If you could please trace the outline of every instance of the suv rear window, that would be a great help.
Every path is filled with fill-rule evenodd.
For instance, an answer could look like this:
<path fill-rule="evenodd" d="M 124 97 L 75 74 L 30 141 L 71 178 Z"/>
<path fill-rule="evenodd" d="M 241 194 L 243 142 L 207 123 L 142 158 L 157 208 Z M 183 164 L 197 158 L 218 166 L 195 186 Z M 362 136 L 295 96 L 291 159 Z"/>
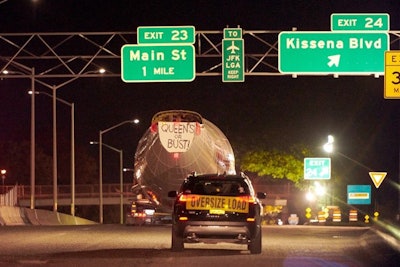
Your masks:
<path fill-rule="evenodd" d="M 189 181 L 183 185 L 182 191 L 187 194 L 209 195 L 230 196 L 235 196 L 246 195 L 250 194 L 249 187 L 245 182 L 236 180 L 223 180 L 219 181 L 213 180 L 193 180 Z"/>

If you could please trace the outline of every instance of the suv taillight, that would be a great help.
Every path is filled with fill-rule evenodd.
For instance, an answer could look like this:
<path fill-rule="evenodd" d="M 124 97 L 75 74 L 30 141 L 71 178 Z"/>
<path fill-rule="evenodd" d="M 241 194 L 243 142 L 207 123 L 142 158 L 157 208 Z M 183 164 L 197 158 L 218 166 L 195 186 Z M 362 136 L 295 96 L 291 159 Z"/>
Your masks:
<path fill-rule="evenodd" d="M 183 194 L 182 193 L 179 197 L 179 201 L 182 202 L 186 202 L 188 200 L 187 195 Z"/>
<path fill-rule="evenodd" d="M 255 197 L 251 196 L 248 196 L 246 197 L 248 202 L 251 203 L 255 203 L 256 201 Z"/>

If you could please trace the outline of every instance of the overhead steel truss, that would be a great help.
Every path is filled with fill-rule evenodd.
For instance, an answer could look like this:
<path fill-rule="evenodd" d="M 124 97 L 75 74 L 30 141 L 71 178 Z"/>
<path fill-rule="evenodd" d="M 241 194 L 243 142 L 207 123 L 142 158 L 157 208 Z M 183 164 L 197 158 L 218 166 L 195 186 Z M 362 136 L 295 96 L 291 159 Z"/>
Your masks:
<path fill-rule="evenodd" d="M 59 32 L 57 33 L 0 33 L 0 78 L 30 78 L 34 77 L 37 82 L 58 87 L 70 82 L 78 78 L 91 77 L 121 77 L 121 47 L 126 44 L 135 44 L 137 39 L 136 32 Z M 281 31 L 257 30 L 243 30 L 243 37 L 245 45 L 245 76 L 271 76 L 282 75 L 278 69 L 278 36 Z M 196 53 L 196 76 L 222 76 L 222 49 L 223 31 L 196 31 L 195 49 Z M 400 31 L 390 31 L 390 46 L 392 50 L 400 49 Z M 97 71 L 101 68 L 106 69 L 105 73 L 101 74 Z M 3 73 L 8 69 L 8 74 Z M 34 74 L 31 72 L 34 67 Z"/>

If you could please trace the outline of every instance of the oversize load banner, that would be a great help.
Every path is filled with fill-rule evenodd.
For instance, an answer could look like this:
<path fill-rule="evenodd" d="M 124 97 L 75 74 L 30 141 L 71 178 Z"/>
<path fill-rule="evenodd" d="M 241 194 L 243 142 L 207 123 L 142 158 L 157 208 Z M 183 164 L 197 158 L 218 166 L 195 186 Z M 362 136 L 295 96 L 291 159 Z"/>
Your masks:
<path fill-rule="evenodd" d="M 242 213 L 248 213 L 249 209 L 249 204 L 248 197 L 235 197 L 221 196 L 199 195 L 187 195 L 186 209 L 191 210 L 210 210 L 214 209 Z"/>
<path fill-rule="evenodd" d="M 163 147 L 170 153 L 187 152 L 190 148 L 192 144 L 194 137 L 196 133 L 196 122 L 158 122 L 158 128 L 159 138 Z"/>

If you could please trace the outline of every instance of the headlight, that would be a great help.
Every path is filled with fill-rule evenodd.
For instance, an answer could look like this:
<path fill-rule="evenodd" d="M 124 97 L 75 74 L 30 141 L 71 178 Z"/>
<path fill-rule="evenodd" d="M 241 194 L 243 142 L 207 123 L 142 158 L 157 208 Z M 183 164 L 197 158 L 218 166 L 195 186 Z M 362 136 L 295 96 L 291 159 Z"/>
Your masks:
<path fill-rule="evenodd" d="M 150 216 L 154 215 L 155 211 L 154 209 L 145 209 L 144 212 L 146 215 L 150 215 Z"/>

